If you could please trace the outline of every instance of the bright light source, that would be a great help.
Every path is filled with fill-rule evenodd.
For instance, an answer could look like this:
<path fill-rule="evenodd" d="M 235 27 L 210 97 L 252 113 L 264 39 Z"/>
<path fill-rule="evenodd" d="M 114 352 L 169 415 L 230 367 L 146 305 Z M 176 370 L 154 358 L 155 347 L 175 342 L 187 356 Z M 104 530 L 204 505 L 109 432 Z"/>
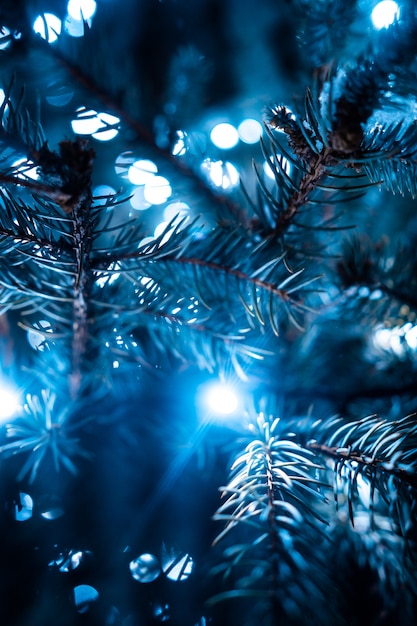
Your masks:
<path fill-rule="evenodd" d="M 74 133 L 87 135 L 95 133 L 102 125 L 97 113 L 95 110 L 89 110 L 84 107 L 79 107 L 76 112 L 77 114 L 77 119 L 73 120 L 71 123 L 72 128 Z"/>
<path fill-rule="evenodd" d="M 64 21 L 64 28 L 65 32 L 69 35 L 73 37 L 80 37 L 84 36 L 84 32 L 85 28 L 84 21 L 75 18 L 70 15 L 67 15 Z"/>
<path fill-rule="evenodd" d="M 400 10 L 398 5 L 395 1 L 391 0 L 383 0 L 376 5 L 371 13 L 371 17 L 374 27 L 378 30 L 383 28 L 387 28 L 397 20 L 399 19 Z"/>
<path fill-rule="evenodd" d="M 274 159 L 271 155 L 270 160 L 271 164 L 267 161 L 264 162 L 263 167 L 264 172 L 270 179 L 275 180 L 274 169 L 279 167 L 274 161 Z M 291 165 L 289 161 L 284 157 L 280 155 L 276 155 L 277 160 L 286 174 L 289 175 L 291 170 Z"/>
<path fill-rule="evenodd" d="M 11 42 L 11 30 L 4 26 L 0 28 L 0 50 L 3 50 L 10 46 Z"/>
<path fill-rule="evenodd" d="M 239 181 L 239 173 L 235 166 L 231 162 L 216 161 L 212 161 L 206 158 L 201 166 L 201 168 L 208 176 L 211 182 L 217 187 L 227 190 L 236 186 Z"/>
<path fill-rule="evenodd" d="M 92 137 L 100 141 L 108 141 L 114 138 L 119 132 L 117 128 L 114 128 L 114 126 L 120 123 L 120 118 L 117 117 L 108 113 L 102 113 L 104 112 L 98 114 L 99 125 L 97 131 L 97 132 L 92 133 Z"/>
<path fill-rule="evenodd" d="M 46 340 L 45 333 L 52 333 L 53 330 L 49 321 L 45 320 L 39 320 L 36 325 L 39 330 L 35 328 L 28 330 L 27 334 L 27 338 L 29 345 L 35 350 L 44 351 L 45 347 Z"/>
<path fill-rule="evenodd" d="M 189 205 L 184 202 L 173 202 L 168 205 L 164 211 L 163 216 L 165 221 L 169 222 L 177 216 L 179 220 L 189 215 L 190 208 Z"/>
<path fill-rule="evenodd" d="M 15 415 L 21 409 L 20 398 L 18 394 L 11 389 L 6 387 L 3 382 L 0 385 L 0 422 L 8 419 Z"/>
<path fill-rule="evenodd" d="M 151 180 L 145 184 L 144 195 L 145 200 L 149 202 L 154 205 L 163 204 L 170 197 L 172 193 L 172 189 L 170 184 L 168 180 L 161 176 L 153 176 Z"/>
<path fill-rule="evenodd" d="M 132 195 L 129 200 L 131 207 L 136 210 L 141 211 L 148 209 L 151 205 L 151 203 L 146 201 L 144 195 L 144 186 L 138 186 L 134 191 Z"/>
<path fill-rule="evenodd" d="M 95 0 L 69 0 L 67 7 L 68 14 L 72 17 L 77 20 L 87 20 L 91 18 L 95 14 L 97 6 Z"/>
<path fill-rule="evenodd" d="M 33 24 L 33 30 L 49 43 L 52 43 L 56 41 L 61 32 L 61 21 L 56 15 L 49 13 L 44 13 L 43 15 L 39 15 L 35 20 Z"/>
<path fill-rule="evenodd" d="M 182 156 L 186 153 L 187 149 L 186 142 L 186 134 L 182 131 L 177 131 L 177 140 L 174 145 L 172 149 L 172 155 L 175 156 Z"/>
<path fill-rule="evenodd" d="M 232 388 L 222 383 L 218 383 L 210 386 L 206 391 L 205 398 L 209 407 L 214 413 L 222 415 L 229 415 L 235 412 L 238 407 L 238 397 Z"/>
<path fill-rule="evenodd" d="M 138 185 L 144 185 L 152 180 L 155 175 L 158 171 L 157 165 L 153 162 L 149 160 L 137 160 L 129 167 L 128 174 L 129 181 L 133 184 Z"/>
<path fill-rule="evenodd" d="M 417 325 L 416 325 L 411 328 L 411 329 L 407 331 L 405 336 L 407 343 L 411 349 L 416 350 L 417 348 Z"/>
<path fill-rule="evenodd" d="M 106 206 L 106 203 L 113 198 L 117 194 L 116 190 L 112 187 L 108 185 L 99 185 L 93 189 L 93 194 L 94 206 L 97 207 L 102 206 Z"/>
<path fill-rule="evenodd" d="M 257 120 L 248 118 L 244 120 L 239 124 L 238 129 L 238 133 L 241 140 L 245 143 L 249 144 L 253 144 L 258 142 L 263 132 L 262 126 Z"/>
<path fill-rule="evenodd" d="M 31 518 L 33 514 L 33 500 L 31 496 L 27 493 L 19 492 L 19 500 L 20 500 L 19 504 L 15 504 L 15 521 L 25 521 Z"/>
<path fill-rule="evenodd" d="M 214 145 L 219 148 L 224 149 L 230 149 L 236 146 L 239 140 L 239 136 L 237 131 L 235 127 L 228 123 L 220 123 L 215 126 L 212 130 L 210 134 L 210 138 Z"/>
<path fill-rule="evenodd" d="M 22 158 L 15 161 L 12 165 L 13 168 L 16 168 L 18 178 L 26 179 L 29 178 L 36 181 L 39 177 L 37 173 L 37 168 L 32 161 L 28 161 L 26 158 Z"/>

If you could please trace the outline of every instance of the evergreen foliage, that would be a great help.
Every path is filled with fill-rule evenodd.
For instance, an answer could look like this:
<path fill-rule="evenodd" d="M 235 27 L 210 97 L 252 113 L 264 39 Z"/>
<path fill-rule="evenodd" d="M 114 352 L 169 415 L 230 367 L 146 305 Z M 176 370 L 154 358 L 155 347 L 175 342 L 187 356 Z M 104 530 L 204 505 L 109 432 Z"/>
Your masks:
<path fill-rule="evenodd" d="M 255 3 L 174 0 L 115 3 L 105 0 L 78 2 L 22 0 L 0 6 L 0 379 L 1 623 L 7 626 L 91 625 L 254 626 L 409 626 L 417 621 L 417 296 L 416 216 L 417 178 L 416 110 L 417 12 L 411 0 L 396 3 L 365 0 L 265 0 Z M 220 422 L 204 393 L 215 380 L 236 389 L 237 407 L 220 406 L 225 414 Z M 263 121 L 255 139 L 224 126 L 221 145 L 210 139 L 210 131 L 221 122 L 237 125 L 247 117 Z M 370 20 L 382 6 L 395 11 L 381 29 Z M 11 388 L 18 395 L 16 406 L 9 406 Z"/>

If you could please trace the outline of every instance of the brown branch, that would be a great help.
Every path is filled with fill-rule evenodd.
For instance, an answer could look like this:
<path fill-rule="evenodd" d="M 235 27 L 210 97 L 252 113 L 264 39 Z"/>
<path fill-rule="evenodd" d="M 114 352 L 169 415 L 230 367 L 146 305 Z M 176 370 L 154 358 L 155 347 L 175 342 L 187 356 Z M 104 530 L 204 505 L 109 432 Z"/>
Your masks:
<path fill-rule="evenodd" d="M 284 212 L 278 218 L 273 233 L 275 237 L 281 236 L 288 228 L 291 224 L 292 220 L 301 207 L 308 201 L 308 196 L 314 189 L 318 182 L 322 179 L 326 172 L 326 169 L 331 159 L 332 152 L 332 148 L 326 148 L 310 161 L 307 171 L 300 182 L 299 187 L 292 195 Z"/>
<path fill-rule="evenodd" d="M 7 237 L 24 244 L 26 243 L 30 244 L 37 245 L 41 248 L 47 248 L 51 250 L 55 255 L 59 255 L 62 251 L 63 246 L 46 240 L 40 239 L 36 236 L 25 233 L 17 233 L 9 229 L 0 226 L 0 237 L 2 236 Z"/>
<path fill-rule="evenodd" d="M 161 260 L 177 263 L 203 267 L 229 275 L 233 276 L 243 281 L 248 282 L 276 295 L 284 301 L 290 301 L 291 299 L 287 292 L 283 289 L 277 288 L 273 283 L 265 282 L 257 278 L 252 277 L 242 271 L 201 259 L 193 257 L 176 257 L 167 255 Z M 140 259 L 143 253 L 137 251 L 116 257 L 114 260 L 121 261 L 129 259 Z M 100 257 L 94 261 L 97 268 L 102 263 L 107 266 L 114 261 L 112 257 Z"/>
<path fill-rule="evenodd" d="M 71 197 L 71 196 L 65 193 L 59 188 L 55 189 L 32 180 L 0 173 L 0 183 L 7 184 L 12 184 L 12 185 L 25 187 L 34 193 L 45 196 L 49 199 L 58 204 L 63 205 L 67 204 Z"/>
<path fill-rule="evenodd" d="M 370 457 L 365 454 L 351 450 L 348 448 L 340 448 L 336 446 L 331 447 L 323 444 L 312 442 L 307 444 L 307 448 L 327 456 L 336 460 L 340 460 L 353 461 L 364 467 L 370 467 L 376 471 L 389 474 L 395 476 L 413 488 L 417 488 L 417 474 L 408 471 L 389 464 L 389 462 L 381 459 Z"/>

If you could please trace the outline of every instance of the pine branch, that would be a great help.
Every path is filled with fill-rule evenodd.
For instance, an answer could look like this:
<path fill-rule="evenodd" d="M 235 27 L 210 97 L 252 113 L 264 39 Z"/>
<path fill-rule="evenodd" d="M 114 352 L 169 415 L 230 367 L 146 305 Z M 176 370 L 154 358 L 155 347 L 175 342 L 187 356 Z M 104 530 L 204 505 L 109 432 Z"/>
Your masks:
<path fill-rule="evenodd" d="M 414 488 L 417 488 L 417 477 L 414 471 L 409 471 L 396 466 L 390 462 L 383 459 L 370 457 L 366 454 L 350 448 L 342 448 L 335 446 L 329 446 L 321 443 L 309 442 L 307 448 L 339 461 L 348 461 L 357 463 L 361 467 L 370 469 L 377 472 L 381 472 L 387 476 L 391 475 L 397 477 L 404 483 Z"/>
<path fill-rule="evenodd" d="M 146 144 L 152 151 L 158 159 L 163 161 L 172 168 L 179 177 L 192 183 L 192 189 L 200 193 L 211 203 L 227 210 L 240 224 L 247 224 L 246 211 L 238 204 L 225 195 L 215 191 L 209 186 L 204 181 L 196 172 L 183 161 L 175 157 L 170 151 L 158 146 L 151 131 L 125 109 L 114 96 L 99 85 L 90 74 L 86 73 L 79 65 L 73 62 L 60 51 L 58 47 L 51 46 L 42 39 L 37 38 L 36 43 L 42 51 L 53 57 L 66 72 L 70 76 L 84 89 L 108 108 L 125 123 L 127 127 L 134 131 L 138 139 Z"/>

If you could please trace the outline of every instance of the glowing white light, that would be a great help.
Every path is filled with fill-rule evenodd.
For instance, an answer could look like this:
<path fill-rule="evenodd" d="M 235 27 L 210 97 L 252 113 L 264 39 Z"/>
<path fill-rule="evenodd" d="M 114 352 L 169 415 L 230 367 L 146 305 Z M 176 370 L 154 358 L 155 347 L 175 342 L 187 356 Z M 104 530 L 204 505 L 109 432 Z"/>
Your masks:
<path fill-rule="evenodd" d="M 72 90 L 64 83 L 54 81 L 47 86 L 46 99 L 49 104 L 53 106 L 64 106 L 70 102 L 74 94 Z"/>
<path fill-rule="evenodd" d="M 85 28 L 84 21 L 77 19 L 70 15 L 67 15 L 64 21 L 64 29 L 67 34 L 73 37 L 80 37 L 84 36 L 84 32 Z"/>
<path fill-rule="evenodd" d="M 95 14 L 97 6 L 95 0 L 69 0 L 67 7 L 68 14 L 72 17 L 77 20 L 87 20 L 91 18 Z"/>
<path fill-rule="evenodd" d="M 186 134 L 182 131 L 177 131 L 177 140 L 172 149 L 172 152 L 173 156 L 182 156 L 186 153 L 187 147 L 185 141 Z"/>
<path fill-rule="evenodd" d="M 21 158 L 14 162 L 12 166 L 14 168 L 16 168 L 18 178 L 26 179 L 29 178 L 33 180 L 38 180 L 37 168 L 32 161 L 28 161 L 26 158 Z"/>
<path fill-rule="evenodd" d="M 49 43 L 55 42 L 60 34 L 62 25 L 61 21 L 56 15 L 49 13 L 44 13 L 43 15 L 39 15 L 35 20 L 33 24 L 33 30 Z"/>
<path fill-rule="evenodd" d="M 136 161 L 136 157 L 134 155 L 132 151 L 127 151 L 118 155 L 115 161 L 115 170 L 116 174 L 121 176 L 125 178 L 128 178 L 129 169 L 132 164 Z"/>
<path fill-rule="evenodd" d="M 163 204 L 170 197 L 172 193 L 172 189 L 170 184 L 168 180 L 161 176 L 154 176 L 150 181 L 146 183 L 144 191 L 144 199 L 154 205 Z"/>
<path fill-rule="evenodd" d="M 95 207 L 102 206 L 106 206 L 106 202 L 110 200 L 114 196 L 116 195 L 116 191 L 113 187 L 106 185 L 100 185 L 95 187 L 93 191 L 93 198 Z"/>
<path fill-rule="evenodd" d="M 31 496 L 26 493 L 20 492 L 19 497 L 20 503 L 15 505 L 15 517 L 16 521 L 25 521 L 31 518 L 33 513 L 33 500 Z"/>
<path fill-rule="evenodd" d="M 11 43 L 11 30 L 4 26 L 0 28 L 0 50 L 3 50 L 9 47 Z"/>
<path fill-rule="evenodd" d="M 173 202 L 168 205 L 165 209 L 163 215 L 165 221 L 169 222 L 173 219 L 178 216 L 179 220 L 183 218 L 189 214 L 190 209 L 189 205 L 184 202 Z"/>
<path fill-rule="evenodd" d="M 240 138 L 244 143 L 251 144 L 257 143 L 262 135 L 263 131 L 262 126 L 257 120 L 248 118 L 244 120 L 239 124 L 238 129 L 238 133 Z"/>
<path fill-rule="evenodd" d="M 406 332 L 405 337 L 407 343 L 410 348 L 414 350 L 417 350 L 417 325 L 416 325 Z"/>
<path fill-rule="evenodd" d="M 270 179 L 275 180 L 274 169 L 279 167 L 274 161 L 274 157 L 270 157 L 271 164 L 267 161 L 264 162 L 263 167 L 264 172 Z M 289 161 L 284 157 L 280 155 L 277 155 L 277 159 L 285 173 L 289 176 L 291 169 L 291 165 Z"/>
<path fill-rule="evenodd" d="M 92 137 L 100 141 L 108 141 L 114 138 L 119 132 L 117 128 L 114 128 L 114 126 L 120 123 L 120 118 L 117 117 L 108 113 L 102 113 L 104 112 L 98 114 L 99 126 L 96 132 L 92 134 Z"/>
<path fill-rule="evenodd" d="M 114 369 L 118 369 L 120 365 L 119 361 L 115 360 L 113 362 L 113 367 Z"/>
<path fill-rule="evenodd" d="M 143 238 L 139 243 L 139 248 L 146 246 L 150 245 L 148 244 L 153 244 L 155 240 L 154 237 L 151 237 L 150 236 Z"/>
<path fill-rule="evenodd" d="M 215 126 L 212 130 L 210 134 L 210 138 L 214 145 L 219 148 L 224 149 L 230 149 L 236 146 L 239 140 L 239 136 L 238 132 L 234 126 L 228 123 L 220 123 Z"/>
<path fill-rule="evenodd" d="M 36 323 L 39 330 L 34 329 L 30 329 L 27 333 L 27 339 L 30 346 L 35 350 L 43 351 L 45 348 L 45 333 L 52 333 L 53 331 L 50 323 L 46 320 L 41 320 Z"/>
<path fill-rule="evenodd" d="M 100 120 L 96 111 L 92 110 L 88 110 L 84 107 L 81 107 L 76 110 L 77 115 L 77 119 L 74 119 L 71 123 L 72 128 L 74 133 L 79 134 L 89 135 L 94 133 L 102 126 L 102 122 Z"/>
<path fill-rule="evenodd" d="M 215 413 L 223 415 L 229 415 L 235 412 L 238 406 L 238 397 L 231 387 L 224 384 L 218 383 L 209 387 L 206 392 L 206 400 L 209 408 Z"/>
<path fill-rule="evenodd" d="M 0 421 L 6 420 L 18 413 L 21 408 L 20 399 L 18 394 L 14 391 L 6 387 L 2 382 L 0 385 Z"/>
<path fill-rule="evenodd" d="M 151 181 L 158 171 L 157 165 L 153 162 L 149 160 L 137 160 L 129 167 L 128 174 L 129 181 L 133 184 L 138 185 L 144 185 Z"/>
<path fill-rule="evenodd" d="M 132 195 L 129 200 L 130 204 L 133 209 L 141 211 L 148 209 L 151 205 L 151 203 L 145 200 L 144 191 L 144 187 L 140 186 L 135 189 Z"/>
<path fill-rule="evenodd" d="M 391 0 L 383 0 L 376 5 L 373 10 L 371 14 L 372 23 L 377 30 L 379 30 L 383 28 L 387 28 L 397 20 L 399 19 L 400 10 L 398 5 L 395 1 Z"/>
<path fill-rule="evenodd" d="M 235 166 L 229 162 L 217 161 L 211 161 L 210 159 L 206 159 L 201 166 L 201 169 L 206 173 L 213 184 L 217 187 L 227 190 L 236 186 L 239 181 L 239 173 Z"/>

